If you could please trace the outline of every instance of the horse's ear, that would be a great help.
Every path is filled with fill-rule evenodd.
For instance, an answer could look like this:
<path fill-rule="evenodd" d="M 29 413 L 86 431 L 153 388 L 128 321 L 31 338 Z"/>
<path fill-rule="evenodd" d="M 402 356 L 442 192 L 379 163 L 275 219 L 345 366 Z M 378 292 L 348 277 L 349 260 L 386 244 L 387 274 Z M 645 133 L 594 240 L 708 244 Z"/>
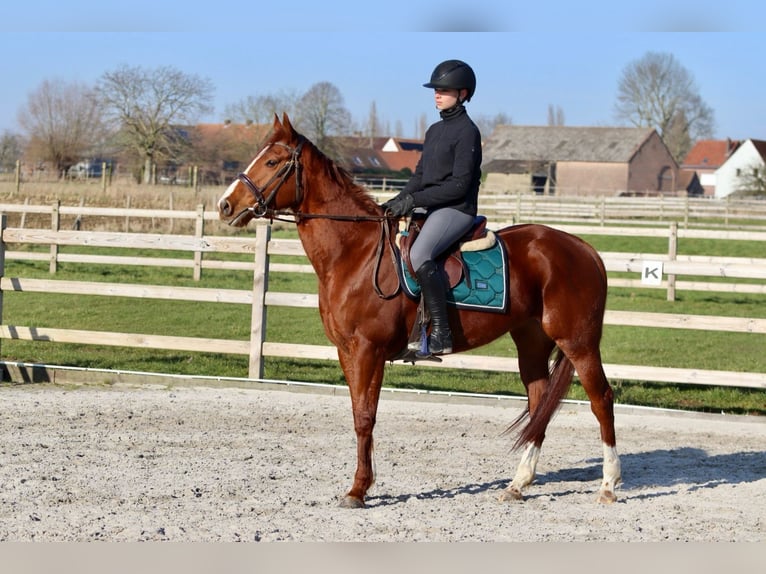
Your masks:
<path fill-rule="evenodd" d="M 283 115 L 282 124 L 286 130 L 290 132 L 294 132 L 294 128 L 292 126 L 287 113 L 283 111 Z"/>
<path fill-rule="evenodd" d="M 274 122 L 273 126 L 274 130 L 276 130 L 280 128 L 281 126 L 280 120 L 279 119 L 278 114 L 275 113 L 274 116 Z"/>

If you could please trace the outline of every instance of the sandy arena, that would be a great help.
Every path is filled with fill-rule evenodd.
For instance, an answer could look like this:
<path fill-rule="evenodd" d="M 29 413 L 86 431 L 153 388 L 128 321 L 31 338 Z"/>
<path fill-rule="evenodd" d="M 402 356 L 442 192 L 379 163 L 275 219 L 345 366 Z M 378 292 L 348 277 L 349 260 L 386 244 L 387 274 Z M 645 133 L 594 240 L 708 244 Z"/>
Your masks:
<path fill-rule="evenodd" d="M 496 499 L 512 478 L 521 453 L 510 452 L 512 437 L 501 434 L 523 407 L 522 401 L 505 400 L 493 406 L 456 401 L 398 399 L 387 393 L 381 402 L 375 436 L 377 481 L 370 493 L 366 510 L 339 509 L 338 498 L 350 487 L 356 459 L 349 400 L 345 393 L 335 394 L 234 388 L 134 386 L 60 386 L 28 384 L 0 386 L 0 435 L 0 541 L 499 541 L 717 541 L 766 542 L 766 421 L 755 418 L 693 415 L 637 409 L 618 409 L 616 425 L 624 479 L 614 506 L 595 504 L 601 473 L 601 450 L 597 423 L 586 406 L 566 405 L 552 421 L 542 453 L 536 482 L 527 489 L 525 502 L 503 503 Z"/>

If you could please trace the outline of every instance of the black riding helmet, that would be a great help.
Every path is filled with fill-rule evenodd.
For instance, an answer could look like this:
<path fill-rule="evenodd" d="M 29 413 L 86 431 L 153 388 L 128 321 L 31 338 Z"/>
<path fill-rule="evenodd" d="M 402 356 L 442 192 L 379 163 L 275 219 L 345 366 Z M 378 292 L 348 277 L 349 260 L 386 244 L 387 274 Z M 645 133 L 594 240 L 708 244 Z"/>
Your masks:
<path fill-rule="evenodd" d="M 431 76 L 430 82 L 423 84 L 426 88 L 465 89 L 469 92 L 465 100 L 469 102 L 475 91 L 476 85 L 476 77 L 471 67 L 463 61 L 457 60 L 447 60 L 437 65 Z"/>

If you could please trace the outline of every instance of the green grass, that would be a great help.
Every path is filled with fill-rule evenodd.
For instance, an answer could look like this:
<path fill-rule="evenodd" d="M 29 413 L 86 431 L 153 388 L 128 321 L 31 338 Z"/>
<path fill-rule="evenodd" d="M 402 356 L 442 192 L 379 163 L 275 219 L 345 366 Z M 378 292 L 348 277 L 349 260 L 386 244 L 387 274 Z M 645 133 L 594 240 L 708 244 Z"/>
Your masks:
<path fill-rule="evenodd" d="M 250 308 L 246 305 L 153 300 L 136 298 L 5 292 L 3 308 L 4 324 L 244 340 L 249 338 Z M 685 330 L 638 328 L 606 325 L 602 348 L 605 363 L 756 372 L 766 372 L 766 335 Z M 157 350 L 90 345 L 2 340 L 0 350 L 3 359 L 56 365 L 226 377 L 247 377 L 247 356 Z M 707 411 L 766 415 L 766 392 L 757 390 L 612 380 L 617 401 L 621 403 Z M 677 302 L 666 302 L 664 290 L 611 288 L 608 299 L 608 309 L 620 310 L 742 317 L 766 317 L 766 295 L 679 292 Z M 253 272 L 204 270 L 202 282 L 193 282 L 191 269 L 70 264 L 61 264 L 55 279 L 186 286 L 251 290 Z M 516 374 L 476 371 L 462 371 L 397 364 L 386 369 L 385 386 L 474 393 L 524 395 L 523 387 Z M 269 307 L 266 338 L 270 341 L 328 345 L 317 309 Z M 338 362 L 274 358 L 265 359 L 265 378 L 337 384 L 345 384 Z M 269 278 L 269 290 L 298 293 L 317 291 L 316 277 L 312 274 L 274 273 Z M 602 251 L 661 252 L 665 248 L 649 238 L 590 238 Z M 713 241 L 702 248 L 691 242 L 687 249 L 710 255 L 760 256 L 755 242 Z M 50 278 L 47 263 L 8 260 L 5 274 L 11 277 Z M 505 337 L 472 353 L 481 355 L 516 356 L 510 337 Z M 147 250 L 141 254 L 156 257 L 190 257 L 176 253 Z M 66 248 L 71 252 L 117 254 L 117 250 Z M 570 398 L 587 399 L 577 383 L 570 392 Z M 273 261 L 293 261 L 297 258 L 273 257 Z M 293 230 L 275 236 L 296 237 Z M 250 260 L 248 255 L 235 257 Z"/>

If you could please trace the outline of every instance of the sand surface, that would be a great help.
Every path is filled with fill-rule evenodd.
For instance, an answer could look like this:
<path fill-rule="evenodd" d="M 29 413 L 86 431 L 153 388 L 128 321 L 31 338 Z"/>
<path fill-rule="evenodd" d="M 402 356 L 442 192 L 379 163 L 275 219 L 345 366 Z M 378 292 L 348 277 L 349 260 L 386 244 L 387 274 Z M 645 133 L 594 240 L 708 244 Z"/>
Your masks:
<path fill-rule="evenodd" d="M 442 541 L 719 541 L 766 542 L 766 421 L 736 417 L 657 414 L 653 411 L 617 413 L 618 448 L 622 458 L 623 483 L 618 489 L 618 503 L 607 506 L 595 503 L 601 476 L 601 452 L 597 423 L 587 408 L 563 408 L 551 423 L 538 468 L 538 476 L 523 502 L 498 502 L 498 494 L 509 484 L 521 454 L 509 450 L 513 438 L 501 434 L 524 405 L 496 406 L 387 398 L 381 401 L 375 436 L 377 481 L 363 510 L 339 509 L 338 499 L 350 487 L 356 459 L 349 398 L 345 395 L 236 388 L 131 386 L 63 388 L 49 385 L 0 386 L 0 541 Z"/>

